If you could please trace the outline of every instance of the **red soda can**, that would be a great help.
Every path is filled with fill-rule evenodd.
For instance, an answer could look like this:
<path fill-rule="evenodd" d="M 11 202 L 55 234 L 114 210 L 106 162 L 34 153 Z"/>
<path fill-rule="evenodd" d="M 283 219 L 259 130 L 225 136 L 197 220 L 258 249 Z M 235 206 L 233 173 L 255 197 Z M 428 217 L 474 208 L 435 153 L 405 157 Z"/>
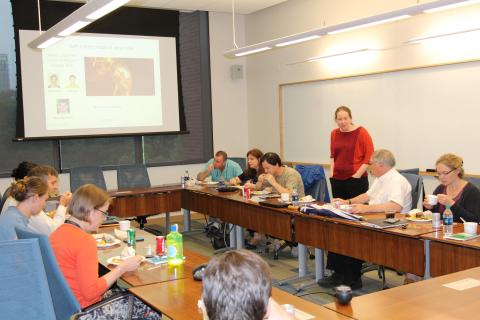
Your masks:
<path fill-rule="evenodd" d="M 157 236 L 156 239 L 156 254 L 159 255 L 163 255 L 165 252 L 165 237 L 163 236 Z"/>
<path fill-rule="evenodd" d="M 245 185 L 244 188 L 244 196 L 246 200 L 249 200 L 250 198 L 250 188 L 249 190 L 248 186 Z"/>

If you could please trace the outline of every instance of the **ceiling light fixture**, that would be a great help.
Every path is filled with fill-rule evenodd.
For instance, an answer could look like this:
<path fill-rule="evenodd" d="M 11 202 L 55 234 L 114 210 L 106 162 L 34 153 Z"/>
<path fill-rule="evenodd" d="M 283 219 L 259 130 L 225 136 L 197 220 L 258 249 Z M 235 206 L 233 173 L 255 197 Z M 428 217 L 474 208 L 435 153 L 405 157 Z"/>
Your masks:
<path fill-rule="evenodd" d="M 92 0 L 82 6 L 46 31 L 41 33 L 42 34 L 28 44 L 32 49 L 44 49 L 56 42 L 88 25 L 94 21 L 115 10 L 131 0 Z"/>
<path fill-rule="evenodd" d="M 459 31 L 455 31 L 447 33 L 429 36 L 419 37 L 410 39 L 404 42 L 407 44 L 416 44 L 431 40 L 440 38 L 444 37 L 448 37 L 466 33 L 478 31 L 480 30 L 480 26 L 476 28 L 468 29 Z"/>
<path fill-rule="evenodd" d="M 355 53 L 364 52 L 370 50 L 369 48 L 360 48 L 362 49 L 358 49 L 344 52 L 332 54 L 321 56 L 314 57 L 307 59 L 307 62 L 311 62 L 320 61 L 318 60 L 329 58 L 341 56 Z"/>
<path fill-rule="evenodd" d="M 462 5 L 472 4 L 480 1 L 480 0 L 437 0 L 431 2 L 420 4 L 405 8 L 392 11 L 331 26 L 324 27 L 280 38 L 270 40 L 263 42 L 239 48 L 235 48 L 224 53 L 225 56 L 230 58 L 248 55 L 272 49 L 276 47 L 281 47 L 295 44 L 315 39 L 328 34 L 333 34 L 371 26 L 403 19 L 430 11 L 434 9 L 444 8 L 448 9 L 453 5 L 457 6 Z"/>

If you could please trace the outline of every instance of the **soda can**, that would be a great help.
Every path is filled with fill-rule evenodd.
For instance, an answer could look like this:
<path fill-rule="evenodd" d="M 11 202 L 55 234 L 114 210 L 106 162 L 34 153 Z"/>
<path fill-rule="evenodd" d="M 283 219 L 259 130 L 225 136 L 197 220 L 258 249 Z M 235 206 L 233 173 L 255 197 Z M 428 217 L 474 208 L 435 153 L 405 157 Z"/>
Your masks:
<path fill-rule="evenodd" d="M 159 256 L 164 254 L 165 252 L 165 237 L 163 236 L 157 236 L 156 239 L 156 254 L 159 255 Z"/>
<path fill-rule="evenodd" d="M 128 239 L 127 242 L 128 246 L 135 247 L 136 243 L 136 236 L 135 229 L 132 228 L 127 230 Z"/>
<path fill-rule="evenodd" d="M 247 200 L 249 200 L 251 195 L 250 192 L 250 188 L 249 190 L 248 186 L 244 186 L 244 198 Z"/>
<path fill-rule="evenodd" d="M 440 228 L 441 226 L 441 218 L 440 213 L 436 212 L 435 212 L 433 213 L 432 214 L 432 227 L 435 228 Z"/>

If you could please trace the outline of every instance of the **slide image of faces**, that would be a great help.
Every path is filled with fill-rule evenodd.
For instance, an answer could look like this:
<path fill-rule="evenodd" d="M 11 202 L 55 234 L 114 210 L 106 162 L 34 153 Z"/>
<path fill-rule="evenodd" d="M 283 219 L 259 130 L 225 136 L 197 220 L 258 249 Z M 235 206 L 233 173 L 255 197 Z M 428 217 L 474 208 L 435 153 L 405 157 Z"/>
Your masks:
<path fill-rule="evenodd" d="M 68 99 L 57 99 L 57 114 L 70 114 L 70 100 Z"/>
<path fill-rule="evenodd" d="M 60 88 L 58 75 L 56 74 L 51 74 L 49 78 L 49 81 L 48 88 Z"/>
<path fill-rule="evenodd" d="M 78 89 L 79 87 L 79 85 L 77 83 L 77 78 L 74 74 L 70 74 L 68 78 L 68 82 L 66 86 L 67 89 Z"/>
<path fill-rule="evenodd" d="M 133 58 L 120 58 L 98 57 L 85 57 L 85 87 L 87 96 L 151 96 L 155 95 L 155 83 L 153 65 L 153 59 Z"/>

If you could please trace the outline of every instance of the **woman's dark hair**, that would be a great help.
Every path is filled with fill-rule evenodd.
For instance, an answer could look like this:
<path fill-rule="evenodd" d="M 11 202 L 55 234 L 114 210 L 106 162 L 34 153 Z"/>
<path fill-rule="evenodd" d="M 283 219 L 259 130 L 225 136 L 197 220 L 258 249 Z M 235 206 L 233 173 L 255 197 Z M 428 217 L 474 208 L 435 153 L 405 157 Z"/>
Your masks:
<path fill-rule="evenodd" d="M 48 191 L 48 186 L 45 181 L 38 177 L 27 177 L 29 178 L 22 179 L 12 182 L 10 194 L 13 198 L 19 202 L 21 202 L 35 195 L 41 196 L 45 195 Z"/>
<path fill-rule="evenodd" d="M 11 177 L 15 179 L 16 180 L 20 180 L 29 175 L 30 170 L 37 166 L 37 164 L 27 161 L 23 161 L 14 169 L 12 170 Z"/>
<path fill-rule="evenodd" d="M 259 167 L 257 170 L 257 175 L 259 175 L 263 173 L 263 168 L 261 165 L 261 159 L 263 156 L 263 152 L 260 150 L 256 148 L 249 150 L 246 155 L 247 159 L 250 155 L 258 159 L 259 163 Z M 253 169 L 248 166 L 248 158 L 247 161 L 247 170 L 250 170 Z"/>
<path fill-rule="evenodd" d="M 346 106 L 339 106 L 335 111 L 335 115 L 334 119 L 336 120 L 337 118 L 337 114 L 341 111 L 347 112 L 348 116 L 349 114 L 350 119 L 352 119 L 352 114 L 350 108 L 349 108 Z"/>
<path fill-rule="evenodd" d="M 272 152 L 268 152 L 261 157 L 260 163 L 262 163 L 265 161 L 271 165 L 276 166 L 274 165 L 282 166 L 282 163 L 280 158 L 278 154 Z"/>

